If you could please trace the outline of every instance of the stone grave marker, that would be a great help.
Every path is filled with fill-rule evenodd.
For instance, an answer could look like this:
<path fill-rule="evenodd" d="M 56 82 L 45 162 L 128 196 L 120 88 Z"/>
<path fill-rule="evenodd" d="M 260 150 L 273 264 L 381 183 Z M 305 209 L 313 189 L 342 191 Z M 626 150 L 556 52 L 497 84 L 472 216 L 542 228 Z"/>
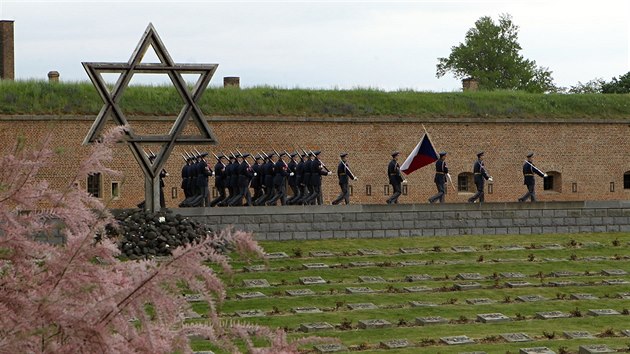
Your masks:
<path fill-rule="evenodd" d="M 586 261 L 602 261 L 609 260 L 609 257 L 599 256 L 586 256 L 588 257 L 581 258 L 581 260 Z"/>
<path fill-rule="evenodd" d="M 565 261 L 565 259 L 555 258 L 551 257 L 547 257 L 542 259 L 546 262 L 560 262 Z M 543 346 L 542 348 L 544 348 Z"/>
<path fill-rule="evenodd" d="M 606 279 L 601 282 L 607 285 L 625 285 L 630 283 L 629 281 L 621 279 Z"/>
<path fill-rule="evenodd" d="M 480 283 L 476 282 L 462 282 L 460 283 L 456 283 L 454 284 L 454 288 L 458 290 L 467 290 L 478 289 L 482 288 L 482 285 Z"/>
<path fill-rule="evenodd" d="M 618 293 L 618 297 L 622 299 L 630 299 L 630 292 L 621 292 L 623 293 Z"/>
<path fill-rule="evenodd" d="M 402 261 L 398 262 L 399 265 L 404 266 L 417 266 L 426 265 L 426 262 L 422 261 L 416 261 L 413 260 L 409 261 Z"/>
<path fill-rule="evenodd" d="M 358 276 L 359 282 L 366 283 L 382 283 L 387 282 L 382 277 L 378 276 Z"/>
<path fill-rule="evenodd" d="M 500 334 L 500 336 L 508 342 L 525 342 L 532 341 L 532 338 L 527 335 L 528 334 L 522 333 L 508 333 L 504 334 Z"/>
<path fill-rule="evenodd" d="M 377 265 L 373 262 L 369 261 L 356 261 L 354 262 L 350 262 L 349 265 L 353 267 L 369 267 Z"/>
<path fill-rule="evenodd" d="M 289 256 L 284 252 L 274 252 L 272 253 L 267 253 L 265 256 L 265 258 L 270 259 L 275 259 L 288 258 Z"/>
<path fill-rule="evenodd" d="M 449 323 L 447 319 L 440 316 L 431 316 L 427 317 L 417 317 L 416 320 L 416 324 L 425 326 L 428 325 L 444 324 Z"/>
<path fill-rule="evenodd" d="M 372 293 L 376 292 L 372 289 L 368 287 L 348 287 L 344 290 L 346 290 L 346 293 L 353 294 L 362 294 Z"/>
<path fill-rule="evenodd" d="M 440 340 L 448 345 L 454 345 L 469 344 L 476 343 L 472 339 L 467 336 L 463 335 L 458 335 L 460 336 L 455 336 L 441 337 Z"/>
<path fill-rule="evenodd" d="M 386 320 L 382 319 L 369 319 L 367 320 L 359 320 L 358 323 L 358 327 L 361 329 L 377 329 L 388 328 L 392 327 L 392 323 Z"/>
<path fill-rule="evenodd" d="M 570 314 L 559 311 L 548 311 L 544 312 L 536 312 L 536 318 L 542 319 L 544 320 L 551 319 L 566 318 L 570 317 Z"/>
<path fill-rule="evenodd" d="M 324 284 L 328 283 L 322 277 L 318 276 L 312 276 L 310 277 L 300 277 L 299 280 L 301 284 L 306 285 Z"/>
<path fill-rule="evenodd" d="M 393 349 L 404 348 L 410 345 L 407 339 L 394 339 L 392 340 L 382 341 L 380 342 L 380 346 L 386 349 Z"/>
<path fill-rule="evenodd" d="M 596 296 L 591 294 L 585 293 L 575 293 L 570 295 L 570 298 L 576 300 L 596 300 L 600 298 Z"/>
<path fill-rule="evenodd" d="M 555 352 L 550 349 L 546 347 L 533 347 L 529 348 L 520 348 L 519 350 L 519 354 L 556 354 Z"/>
<path fill-rule="evenodd" d="M 434 279 L 433 278 L 433 277 L 427 274 L 413 274 L 409 275 L 406 275 L 405 277 L 405 281 L 410 282 L 425 281 Z"/>
<path fill-rule="evenodd" d="M 602 270 L 602 274 L 608 276 L 621 276 L 629 274 L 624 270 L 620 269 L 604 269 L 606 270 Z"/>
<path fill-rule="evenodd" d="M 377 308 L 379 307 L 372 303 L 350 303 L 352 304 L 347 304 L 347 307 L 351 310 L 368 310 L 379 309 Z"/>
<path fill-rule="evenodd" d="M 457 279 L 464 280 L 481 280 L 485 279 L 478 273 L 458 273 L 456 277 Z"/>
<path fill-rule="evenodd" d="M 477 250 L 477 249 L 471 246 L 453 246 L 452 245 L 451 250 L 457 253 L 470 252 L 476 252 Z"/>
<path fill-rule="evenodd" d="M 327 330 L 333 330 L 334 328 L 332 325 L 326 322 L 313 322 L 311 323 L 304 323 L 300 325 L 299 329 L 304 332 L 313 332 Z"/>
<path fill-rule="evenodd" d="M 205 301 L 205 300 L 202 294 L 185 294 L 184 297 L 187 302 L 198 302 Z"/>
<path fill-rule="evenodd" d="M 565 248 L 561 245 L 556 243 L 552 243 L 548 244 L 543 244 L 540 246 L 544 249 L 551 250 L 558 250 L 563 249 Z"/>
<path fill-rule="evenodd" d="M 477 320 L 483 323 L 493 323 L 508 322 L 512 320 L 508 317 L 500 313 L 490 313 L 486 314 L 477 314 Z"/>
<path fill-rule="evenodd" d="M 405 248 L 401 247 L 400 249 L 399 247 L 399 252 L 405 254 L 419 254 L 424 252 L 419 248 Z"/>
<path fill-rule="evenodd" d="M 525 281 L 507 281 L 509 282 L 505 282 L 505 285 L 510 288 L 516 288 L 527 287 L 533 285 L 529 282 Z"/>
<path fill-rule="evenodd" d="M 261 288 L 270 287 L 270 285 L 266 279 L 246 279 L 242 282 L 244 287 L 255 288 Z"/>
<path fill-rule="evenodd" d="M 314 348 L 320 353 L 329 353 L 341 351 L 346 351 L 347 349 L 348 348 L 341 344 L 329 343 L 327 344 L 323 344 L 315 345 Z"/>
<path fill-rule="evenodd" d="M 592 241 L 590 242 L 586 242 L 582 243 L 581 247 L 586 248 L 597 248 L 602 247 L 602 244 L 599 242 Z"/>
<path fill-rule="evenodd" d="M 622 334 L 625 336 L 630 337 L 630 329 L 624 329 L 626 330 L 622 330 L 621 333 Z"/>
<path fill-rule="evenodd" d="M 245 317 L 243 318 L 250 317 L 262 317 L 266 316 L 265 312 L 259 309 L 256 309 L 252 310 L 243 310 L 235 311 L 235 314 L 239 317 Z"/>
<path fill-rule="evenodd" d="M 591 345 L 580 345 L 579 348 L 579 354 L 586 354 L 605 353 L 616 353 L 617 351 L 612 349 L 606 345 L 604 344 L 593 344 Z"/>
<path fill-rule="evenodd" d="M 429 302 L 417 301 L 409 301 L 410 306 L 413 307 L 437 307 L 438 305 L 434 303 Z"/>
<path fill-rule="evenodd" d="M 368 249 L 359 249 L 358 252 L 359 255 L 366 256 L 381 255 L 384 253 L 380 250 Z"/>
<path fill-rule="evenodd" d="M 466 301 L 468 304 L 475 305 L 482 305 L 493 304 L 497 302 L 488 298 L 473 298 L 471 299 L 466 299 Z"/>
<path fill-rule="evenodd" d="M 556 287 L 560 287 L 573 286 L 581 285 L 582 284 L 575 281 L 569 280 L 555 280 L 557 281 L 552 281 L 548 282 L 548 285 Z"/>
<path fill-rule="evenodd" d="M 403 287 L 403 291 L 404 290 L 407 292 L 415 293 L 418 292 L 426 292 L 431 291 L 434 289 L 424 286 L 412 286 L 410 287 Z"/>
<path fill-rule="evenodd" d="M 572 271 L 553 271 L 552 273 L 551 271 L 551 276 L 558 277 L 566 277 L 577 276 L 580 274 Z"/>
<path fill-rule="evenodd" d="M 309 289 L 287 289 L 289 290 L 285 290 L 285 293 L 290 296 L 308 296 L 315 295 L 315 293 L 313 290 Z"/>
<path fill-rule="evenodd" d="M 245 266 L 243 267 L 244 271 L 249 272 L 259 272 L 266 271 L 267 269 L 265 265 L 248 265 L 250 266 Z"/>
<path fill-rule="evenodd" d="M 453 265 L 462 264 L 467 263 L 463 260 L 438 260 L 433 262 L 436 264 L 438 264 Z"/>
<path fill-rule="evenodd" d="M 590 332 L 586 331 L 563 331 L 563 335 L 568 339 L 590 339 L 595 338 Z"/>
<path fill-rule="evenodd" d="M 310 257 L 330 257 L 335 255 L 331 252 L 326 250 L 322 250 L 320 251 L 310 251 L 309 254 Z"/>
<path fill-rule="evenodd" d="M 325 269 L 330 267 L 326 264 L 322 263 L 306 263 L 301 265 L 304 267 L 302 268 L 307 269 Z"/>
<path fill-rule="evenodd" d="M 606 316 L 615 315 L 619 315 L 621 314 L 617 311 L 613 309 L 589 309 L 587 313 L 590 315 L 597 316 Z"/>
<path fill-rule="evenodd" d="M 297 308 L 292 308 L 291 312 L 298 314 L 305 314 L 320 313 L 324 312 L 322 310 L 316 307 L 295 307 Z"/>
<path fill-rule="evenodd" d="M 505 251 L 510 251 L 525 250 L 525 247 L 518 245 L 507 245 L 503 246 L 500 246 L 499 249 Z"/>
<path fill-rule="evenodd" d="M 545 297 L 540 295 L 522 295 L 515 298 L 518 300 L 524 302 L 532 302 L 545 301 L 549 299 Z"/>
<path fill-rule="evenodd" d="M 243 293 L 239 293 L 235 296 L 239 299 L 245 299 L 262 298 L 266 297 L 266 295 L 260 292 L 247 292 Z"/>
<path fill-rule="evenodd" d="M 518 272 L 501 272 L 499 275 L 504 278 L 512 279 L 517 278 L 526 278 L 526 275 L 522 273 Z"/>

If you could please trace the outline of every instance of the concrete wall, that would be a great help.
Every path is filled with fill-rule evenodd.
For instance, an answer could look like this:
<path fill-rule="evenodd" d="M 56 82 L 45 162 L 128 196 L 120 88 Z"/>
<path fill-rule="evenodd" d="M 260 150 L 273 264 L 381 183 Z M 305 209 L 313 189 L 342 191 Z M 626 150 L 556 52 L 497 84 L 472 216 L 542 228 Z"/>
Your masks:
<path fill-rule="evenodd" d="M 424 204 L 325 206 L 302 206 L 245 208 L 199 208 L 177 209 L 173 211 L 220 229 L 232 226 L 236 229 L 252 231 L 258 240 L 310 240 L 336 238 L 370 238 L 494 234 L 528 234 L 630 231 L 630 201 L 604 201 L 592 202 L 576 201 L 571 202 L 513 203 L 455 204 L 430 205 Z"/>

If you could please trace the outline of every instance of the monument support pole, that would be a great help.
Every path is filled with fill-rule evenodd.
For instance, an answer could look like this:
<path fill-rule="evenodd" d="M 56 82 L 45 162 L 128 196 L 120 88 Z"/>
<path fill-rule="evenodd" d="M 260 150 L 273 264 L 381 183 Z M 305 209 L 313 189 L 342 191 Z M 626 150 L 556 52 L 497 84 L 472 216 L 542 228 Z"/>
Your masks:
<path fill-rule="evenodd" d="M 161 210 L 160 199 L 160 180 L 159 175 L 154 177 L 145 176 L 145 210 L 153 213 Z"/>

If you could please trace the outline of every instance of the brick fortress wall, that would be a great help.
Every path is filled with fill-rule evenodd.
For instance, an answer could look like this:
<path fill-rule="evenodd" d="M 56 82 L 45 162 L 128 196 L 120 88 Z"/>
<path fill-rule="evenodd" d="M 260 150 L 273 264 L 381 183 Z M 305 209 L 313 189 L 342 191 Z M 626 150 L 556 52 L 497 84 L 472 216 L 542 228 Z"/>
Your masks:
<path fill-rule="evenodd" d="M 215 146 L 196 146 L 200 151 L 224 152 L 237 150 L 255 152 L 261 149 L 293 150 L 295 146 L 323 150 L 322 161 L 335 171 L 339 152 L 349 152 L 349 165 L 360 179 L 352 183 L 352 204 L 384 204 L 387 181 L 386 168 L 393 150 L 401 150 L 400 164 L 422 136 L 424 125 L 428 130 L 437 149 L 448 151 L 448 165 L 456 184 L 458 174 L 471 171 L 478 150 L 486 150 L 486 166 L 495 180 L 486 191 L 486 202 L 515 201 L 524 191 L 521 168 L 527 151 L 536 151 L 534 163 L 545 172 L 554 172 L 556 184 L 553 191 L 543 191 L 542 179 L 537 178 L 537 190 L 540 201 L 621 200 L 630 197 L 630 189 L 624 189 L 624 173 L 630 171 L 630 160 L 626 153 L 630 148 L 629 121 L 579 120 L 505 120 L 437 118 L 430 121 L 421 121 L 411 118 L 387 118 L 231 117 L 227 118 L 209 117 L 208 121 L 220 143 Z M 49 130 L 53 132 L 51 145 L 57 153 L 51 164 L 42 174 L 56 186 L 66 186 L 76 171 L 77 163 L 89 150 L 81 144 L 95 117 L 53 116 L 0 116 L 0 135 L 4 154 L 18 135 L 26 137 L 27 145 L 38 146 Z M 103 179 L 103 197 L 110 200 L 112 179 L 121 183 L 120 198 L 109 202 L 112 208 L 130 208 L 143 199 L 143 179 L 141 171 L 127 147 L 121 144 L 115 151 L 113 167 L 123 173 L 120 177 Z M 424 203 L 435 191 L 433 180 L 433 167 L 426 167 L 408 176 L 407 194 L 398 199 L 402 203 Z M 179 187 L 182 162 L 180 153 L 193 147 L 177 146 L 168 162 L 165 193 L 168 207 L 175 207 L 184 197 Z M 144 133 L 163 133 L 169 131 L 174 117 L 134 117 L 132 126 Z M 339 192 L 336 176 L 328 176 L 323 181 L 324 200 L 328 204 Z M 464 202 L 472 193 L 473 185 L 470 192 L 454 192 L 450 187 L 447 202 Z M 371 195 L 366 194 L 369 185 Z"/>

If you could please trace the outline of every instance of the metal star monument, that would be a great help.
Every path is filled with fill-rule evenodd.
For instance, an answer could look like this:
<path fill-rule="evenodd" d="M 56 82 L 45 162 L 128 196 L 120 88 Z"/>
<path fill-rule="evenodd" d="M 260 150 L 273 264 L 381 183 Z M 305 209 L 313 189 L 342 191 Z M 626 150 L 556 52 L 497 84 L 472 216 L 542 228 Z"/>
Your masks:
<path fill-rule="evenodd" d="M 219 64 L 176 64 L 170 56 L 152 24 L 150 22 L 132 55 L 127 63 L 103 62 L 82 62 L 83 66 L 102 99 L 104 104 L 82 144 L 88 144 L 98 140 L 110 116 L 116 125 L 127 126 L 125 139 L 145 176 L 145 208 L 150 211 L 160 211 L 159 184 L 159 174 L 176 144 L 216 144 L 217 141 L 197 103 L 210 81 Z M 120 98 L 127 87 L 134 74 L 167 74 L 176 89 L 184 101 L 184 105 L 176 119 L 168 135 L 139 135 L 134 132 L 133 128 L 123 113 L 119 105 Z M 141 144 L 162 144 L 161 148 L 153 162 L 150 161 Z M 121 73 L 111 92 L 102 76 L 103 73 Z M 201 135 L 183 136 L 182 134 L 189 119 L 197 126 Z M 181 74 L 199 74 L 199 79 L 190 92 Z M 159 59 L 160 63 L 141 63 L 143 57 L 151 46 Z"/>

